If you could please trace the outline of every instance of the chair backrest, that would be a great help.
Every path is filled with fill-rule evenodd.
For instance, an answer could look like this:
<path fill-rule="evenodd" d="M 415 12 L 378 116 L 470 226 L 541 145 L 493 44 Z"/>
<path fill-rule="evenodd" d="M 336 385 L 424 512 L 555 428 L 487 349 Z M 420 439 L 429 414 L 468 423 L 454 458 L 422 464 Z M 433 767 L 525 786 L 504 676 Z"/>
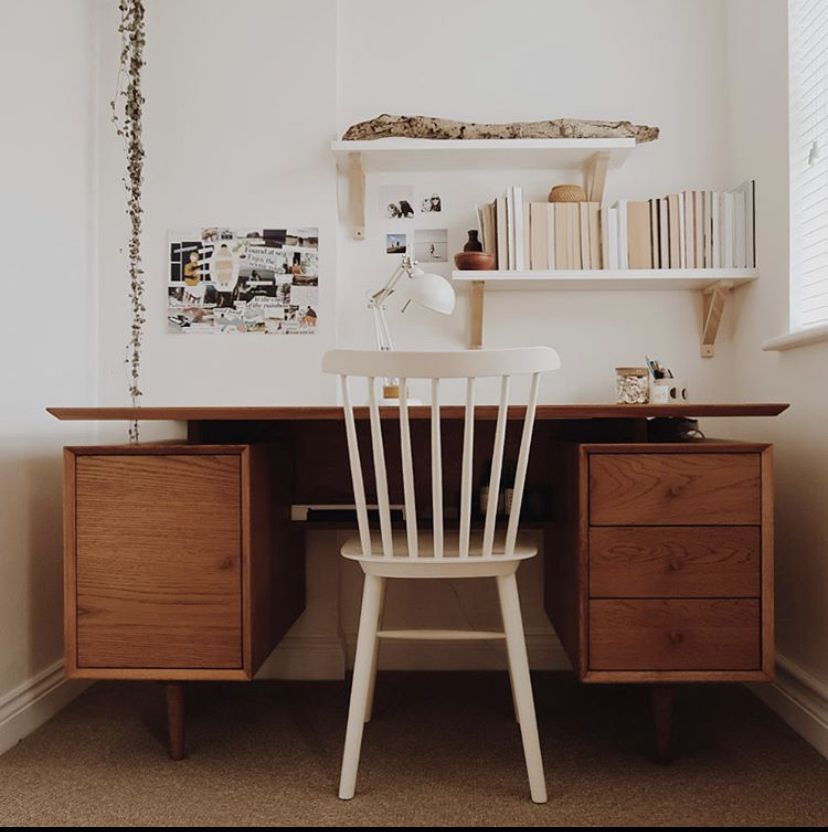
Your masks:
<path fill-rule="evenodd" d="M 444 557 L 443 482 L 440 406 L 440 382 L 444 379 L 466 379 L 466 389 L 461 468 L 459 558 L 469 558 L 473 491 L 472 481 L 475 414 L 475 383 L 478 378 L 497 377 L 501 379 L 481 555 L 492 557 L 505 444 L 511 377 L 517 375 L 531 375 L 531 380 L 515 474 L 512 503 L 507 526 L 504 555 L 514 554 L 527 469 L 541 374 L 561 367 L 557 351 L 547 346 L 515 349 L 430 352 L 335 350 L 325 353 L 322 371 L 339 375 L 345 420 L 350 463 L 361 545 L 365 557 L 371 555 L 371 538 L 353 405 L 349 385 L 350 377 L 366 378 L 367 386 L 372 450 L 383 557 L 393 557 L 392 531 L 385 457 L 376 387 L 378 378 L 399 378 L 399 416 L 403 485 L 408 557 L 419 558 L 418 532 L 407 384 L 409 379 L 431 379 L 430 421 L 431 453 L 431 479 L 434 557 Z"/>

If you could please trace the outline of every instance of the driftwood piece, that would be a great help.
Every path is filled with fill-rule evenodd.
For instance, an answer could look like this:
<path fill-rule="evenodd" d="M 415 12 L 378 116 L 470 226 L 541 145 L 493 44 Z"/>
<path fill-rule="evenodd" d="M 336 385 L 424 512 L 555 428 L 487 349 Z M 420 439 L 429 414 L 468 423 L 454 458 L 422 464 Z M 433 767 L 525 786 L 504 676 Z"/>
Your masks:
<path fill-rule="evenodd" d="M 383 114 L 375 118 L 353 125 L 347 129 L 342 140 L 369 140 L 392 137 L 453 140 L 535 138 L 635 138 L 637 143 L 649 142 L 658 138 L 660 128 L 643 125 L 635 125 L 628 121 L 597 121 L 562 118 L 554 120 L 497 124 L 463 122 L 429 116 L 399 116 Z"/>

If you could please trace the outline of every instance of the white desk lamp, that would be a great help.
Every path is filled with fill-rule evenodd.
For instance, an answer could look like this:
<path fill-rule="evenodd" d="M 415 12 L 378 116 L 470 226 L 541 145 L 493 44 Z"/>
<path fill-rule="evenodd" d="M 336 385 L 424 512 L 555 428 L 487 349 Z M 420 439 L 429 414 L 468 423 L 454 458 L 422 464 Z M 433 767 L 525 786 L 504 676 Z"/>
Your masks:
<path fill-rule="evenodd" d="M 406 276 L 411 282 L 407 292 L 407 298 L 402 309 L 403 314 L 412 300 L 426 308 L 448 316 L 454 312 L 456 297 L 455 290 L 447 279 L 439 275 L 424 272 L 412 258 L 406 254 L 402 258 L 399 265 L 382 288 L 370 295 L 369 303 L 374 319 L 378 349 L 382 351 L 392 350 L 393 346 L 386 318 L 385 304 L 398 287 L 399 282 Z M 387 383 L 383 388 L 383 398 L 386 403 L 399 398 L 399 387 L 396 380 L 385 379 Z"/>

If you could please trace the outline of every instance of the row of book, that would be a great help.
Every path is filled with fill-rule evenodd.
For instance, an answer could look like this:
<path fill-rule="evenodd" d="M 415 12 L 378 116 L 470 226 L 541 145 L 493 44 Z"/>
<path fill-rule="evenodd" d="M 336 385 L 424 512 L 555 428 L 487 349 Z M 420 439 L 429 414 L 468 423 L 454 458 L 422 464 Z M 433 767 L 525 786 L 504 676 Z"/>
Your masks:
<path fill-rule="evenodd" d="M 511 187 L 495 201 L 477 206 L 479 233 L 485 250 L 495 255 L 497 270 L 658 269 L 754 268 L 756 264 L 755 241 L 755 183 L 751 179 L 730 192 L 691 190 L 643 201 L 619 200 L 607 208 L 596 202 L 525 203 L 521 187 Z"/>

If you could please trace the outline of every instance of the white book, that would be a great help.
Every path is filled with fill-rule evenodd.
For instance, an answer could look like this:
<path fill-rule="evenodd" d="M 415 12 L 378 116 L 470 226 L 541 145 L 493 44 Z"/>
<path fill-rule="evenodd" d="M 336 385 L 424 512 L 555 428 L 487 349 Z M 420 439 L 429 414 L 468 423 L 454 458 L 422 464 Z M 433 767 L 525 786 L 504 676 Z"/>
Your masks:
<path fill-rule="evenodd" d="M 694 218 L 695 268 L 704 268 L 704 250 L 703 203 L 704 193 L 701 191 L 694 191 Z"/>
<path fill-rule="evenodd" d="M 516 260 L 515 255 L 516 251 L 515 238 L 515 227 L 516 223 L 515 212 L 515 208 L 514 189 L 510 186 L 506 191 L 507 219 L 508 251 L 507 268 L 513 271 L 516 267 Z"/>
<path fill-rule="evenodd" d="M 721 243 L 721 209 L 722 201 L 720 192 L 713 192 L 711 196 L 711 236 L 712 268 L 722 268 Z"/>
<path fill-rule="evenodd" d="M 737 194 L 743 194 L 744 198 L 745 251 L 745 268 L 755 268 L 756 264 L 755 253 L 755 238 L 754 234 L 755 228 L 754 222 L 755 200 L 755 180 L 748 180 L 740 185 L 735 192 Z"/>
<path fill-rule="evenodd" d="M 606 256 L 609 268 L 615 270 L 620 269 L 619 246 L 619 232 L 618 207 L 606 208 L 606 219 L 605 226 L 607 230 L 607 251 Z"/>
<path fill-rule="evenodd" d="M 527 201 L 522 203 L 523 223 L 523 269 L 531 269 L 531 230 L 530 205 Z"/>
<path fill-rule="evenodd" d="M 518 186 L 512 187 L 513 203 L 514 225 L 514 236 L 515 242 L 514 253 L 515 255 L 513 268 L 517 270 L 525 270 L 527 266 L 524 255 L 524 218 L 523 195 L 522 187 Z"/>
<path fill-rule="evenodd" d="M 734 203 L 734 259 L 733 257 L 734 268 L 746 268 L 746 233 L 745 196 L 744 192 L 736 190 L 732 195 Z"/>
<path fill-rule="evenodd" d="M 497 248 L 497 269 L 509 269 L 508 260 L 508 238 L 506 198 L 503 196 L 497 198 L 496 202 Z"/>
<path fill-rule="evenodd" d="M 551 270 L 556 269 L 556 249 L 555 222 L 554 203 L 547 203 L 546 208 L 547 244 L 548 263 L 547 268 Z"/>
<path fill-rule="evenodd" d="M 735 231 L 734 196 L 732 192 L 724 192 L 723 197 L 723 258 L 721 264 L 722 268 L 734 268 Z"/>
<path fill-rule="evenodd" d="M 618 264 L 617 268 L 622 269 L 629 269 L 628 242 L 627 207 L 627 200 L 618 200 L 614 206 L 617 210 L 617 230 Z"/>
<path fill-rule="evenodd" d="M 696 268 L 695 257 L 695 252 L 694 229 L 695 225 L 694 212 L 694 191 L 683 191 L 684 215 L 685 260 L 686 268 Z"/>
<path fill-rule="evenodd" d="M 580 242 L 581 252 L 581 265 L 583 269 L 592 269 L 588 203 L 583 201 L 579 205 Z"/>
<path fill-rule="evenodd" d="M 679 262 L 679 268 L 687 268 L 686 247 L 686 221 L 684 193 L 680 192 L 678 195 L 678 220 Z"/>

